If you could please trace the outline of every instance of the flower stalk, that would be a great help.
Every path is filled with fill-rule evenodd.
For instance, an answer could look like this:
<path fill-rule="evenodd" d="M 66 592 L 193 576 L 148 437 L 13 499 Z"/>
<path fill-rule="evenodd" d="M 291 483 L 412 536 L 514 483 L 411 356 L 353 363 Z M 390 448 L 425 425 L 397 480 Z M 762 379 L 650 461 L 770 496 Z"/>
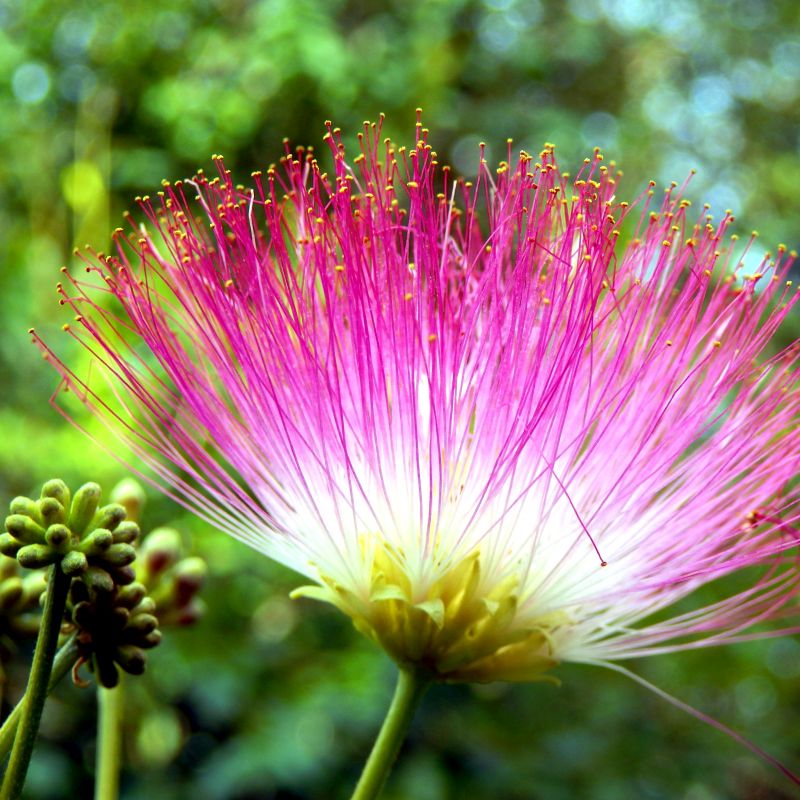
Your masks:
<path fill-rule="evenodd" d="M 415 713 L 431 682 L 430 678 L 418 669 L 401 667 L 399 671 L 398 680 L 393 698 L 381 729 L 353 794 L 351 800 L 373 800 L 379 796 L 391 770 Z"/>
<path fill-rule="evenodd" d="M 0 794 L 3 800 L 14 800 L 21 795 L 48 691 L 58 639 L 63 618 L 71 577 L 64 573 L 59 564 L 54 564 L 51 568 L 39 635 L 37 641 L 27 688 L 24 697 L 17 732 Z"/>
<path fill-rule="evenodd" d="M 113 688 L 98 687 L 97 693 L 98 701 L 98 741 L 97 764 L 95 782 L 95 800 L 114 800 L 118 797 L 122 742 L 122 724 L 124 708 L 124 678 L 120 673 L 120 682 Z"/>

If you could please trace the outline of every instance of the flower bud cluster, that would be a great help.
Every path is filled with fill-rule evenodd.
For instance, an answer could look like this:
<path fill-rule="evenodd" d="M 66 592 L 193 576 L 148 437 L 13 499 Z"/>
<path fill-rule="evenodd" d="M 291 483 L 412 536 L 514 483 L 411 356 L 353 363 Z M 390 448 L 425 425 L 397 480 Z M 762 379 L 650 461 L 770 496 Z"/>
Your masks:
<path fill-rule="evenodd" d="M 134 582 L 121 586 L 114 586 L 110 592 L 103 586 L 90 584 L 83 580 L 74 580 L 71 586 L 68 607 L 68 614 L 72 623 L 78 630 L 77 640 L 80 657 L 78 664 L 86 663 L 101 685 L 111 689 L 119 682 L 119 669 L 134 675 L 143 674 L 146 663 L 145 650 L 155 647 L 162 639 L 155 613 L 156 606 L 141 583 Z"/>
<path fill-rule="evenodd" d="M 204 602 L 197 595 L 203 584 L 207 570 L 206 562 L 199 557 L 187 556 L 179 532 L 171 528 L 163 527 L 154 530 L 145 538 L 138 549 L 138 557 L 135 567 L 138 580 L 145 585 L 157 608 L 160 624 L 181 626 L 195 623 L 205 611 Z"/>
<path fill-rule="evenodd" d="M 128 509 L 121 501 L 100 505 L 101 489 L 97 483 L 86 483 L 72 496 L 64 481 L 53 479 L 44 484 L 39 500 L 19 496 L 12 501 L 5 523 L 6 532 L 0 535 L 0 553 L 15 560 L 14 566 L 35 570 L 51 566 L 72 577 L 65 618 L 66 626 L 76 631 L 80 659 L 75 669 L 85 662 L 103 686 L 112 687 L 118 683 L 119 668 L 132 674 L 141 674 L 145 666 L 144 650 L 154 647 L 161 639 L 153 601 L 141 583 L 136 583 L 133 565 L 137 555 L 134 545 L 139 535 L 139 528 L 135 521 L 126 518 Z M 0 584 L 0 613 L 7 594 L 10 603 L 17 593 L 20 579 L 12 576 Z M 41 571 L 38 578 L 40 588 L 35 598 L 38 603 L 44 585 Z"/>
<path fill-rule="evenodd" d="M 18 616 L 38 605 L 46 583 L 41 571 L 23 579 L 16 574 L 20 567 L 36 570 L 52 565 L 72 577 L 65 620 L 68 629 L 76 630 L 80 658 L 76 668 L 86 663 L 102 685 L 111 688 L 118 683 L 120 669 L 131 674 L 142 674 L 146 661 L 145 651 L 161 641 L 160 624 L 186 625 L 198 620 L 205 608 L 197 595 L 206 576 L 206 563 L 200 558 L 186 556 L 179 532 L 169 528 L 157 528 L 138 546 L 138 521 L 146 497 L 140 485 L 129 478 L 116 486 L 111 495 L 113 502 L 100 505 L 101 489 L 96 483 L 86 483 L 73 496 L 63 481 L 56 479 L 44 484 L 39 500 L 19 496 L 13 500 L 0 541 L 0 607 L 0 656 L 6 629 L 12 650 L 15 629 L 25 620 L 34 636 L 38 627 L 38 615 Z"/>
<path fill-rule="evenodd" d="M 140 533 L 135 522 L 127 521 L 125 507 L 116 503 L 100 506 L 101 488 L 95 483 L 84 484 L 71 499 L 69 489 L 63 481 L 55 479 L 45 483 L 38 501 L 23 496 L 15 498 L 10 505 L 11 514 L 5 520 L 6 532 L 0 535 L 0 553 L 16 559 L 22 567 L 35 569 L 57 564 L 66 575 L 81 576 L 89 584 L 111 591 L 116 584 L 123 585 L 133 582 L 135 575 L 131 566 L 137 555 L 132 545 Z"/>

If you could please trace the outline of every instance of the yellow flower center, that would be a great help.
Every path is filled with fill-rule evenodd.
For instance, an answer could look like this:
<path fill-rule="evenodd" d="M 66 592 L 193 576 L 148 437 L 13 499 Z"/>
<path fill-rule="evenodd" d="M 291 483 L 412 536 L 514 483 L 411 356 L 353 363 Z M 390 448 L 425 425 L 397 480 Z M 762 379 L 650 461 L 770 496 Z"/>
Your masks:
<path fill-rule="evenodd" d="M 369 589 L 365 592 L 355 591 L 321 575 L 322 585 L 301 587 L 292 593 L 292 597 L 308 597 L 333 604 L 350 617 L 358 630 L 375 641 L 400 665 L 412 665 L 426 670 L 439 680 L 451 682 L 529 681 L 553 679 L 542 674 L 557 664 L 553 654 L 552 633 L 567 621 L 563 612 L 556 612 L 533 618 L 518 613 L 517 576 L 512 576 L 490 585 L 481 576 L 480 553 L 476 551 L 453 566 L 437 580 L 422 588 L 416 587 L 387 547 L 378 547 L 373 555 Z"/>

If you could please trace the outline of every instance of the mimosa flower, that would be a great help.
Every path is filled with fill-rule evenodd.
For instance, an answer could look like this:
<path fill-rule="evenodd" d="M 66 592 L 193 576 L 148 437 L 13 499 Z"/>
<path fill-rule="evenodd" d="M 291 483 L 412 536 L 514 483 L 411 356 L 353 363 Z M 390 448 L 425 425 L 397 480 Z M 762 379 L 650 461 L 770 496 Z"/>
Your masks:
<path fill-rule="evenodd" d="M 406 149 L 381 140 L 380 125 L 364 125 L 360 153 L 349 163 L 338 130 L 328 130 L 333 166 L 327 173 L 312 151 L 287 151 L 279 166 L 253 175 L 252 187 L 237 186 L 219 158 L 219 176 L 169 184 L 140 202 L 146 220 L 115 232 L 115 253 L 85 255 L 89 280 L 67 275 L 61 298 L 79 316 L 67 329 L 93 353 L 92 379 L 80 377 L 35 336 L 72 390 L 153 472 L 159 487 L 212 524 L 305 576 L 312 583 L 297 593 L 335 604 L 399 663 L 450 681 L 537 680 L 562 661 L 602 663 L 785 632 L 797 624 L 797 491 L 791 480 L 800 472 L 800 401 L 796 347 L 768 357 L 766 347 L 798 296 L 786 278 L 791 260 L 781 248 L 746 275 L 726 232 L 733 218 L 694 213 L 675 184 L 656 196 L 653 186 L 633 206 L 617 200 L 617 176 L 596 151 L 574 178 L 559 171 L 551 145 L 536 157 L 523 153 L 492 170 L 482 158 L 475 182 L 451 179 L 418 124 L 415 145 Z M 748 568 L 748 584 L 712 604 L 669 614 L 669 609 L 704 584 Z"/>

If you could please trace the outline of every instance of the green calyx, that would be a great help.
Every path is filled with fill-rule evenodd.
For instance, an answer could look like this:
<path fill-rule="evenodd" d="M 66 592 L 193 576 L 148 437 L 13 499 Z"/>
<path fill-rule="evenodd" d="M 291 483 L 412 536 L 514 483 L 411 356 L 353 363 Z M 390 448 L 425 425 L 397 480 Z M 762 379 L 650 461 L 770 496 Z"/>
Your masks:
<path fill-rule="evenodd" d="M 17 560 L 20 565 L 29 569 L 38 569 L 57 564 L 67 576 L 89 576 L 90 581 L 122 585 L 133 582 L 135 576 L 131 566 L 137 555 L 132 545 L 139 535 L 138 525 L 126 519 L 126 508 L 118 502 L 100 506 L 101 489 L 97 483 L 86 483 L 72 495 L 63 480 L 55 479 L 44 483 L 39 500 L 19 496 L 10 503 L 10 514 L 5 521 L 6 532 L 0 535 L 0 553 Z"/>
<path fill-rule="evenodd" d="M 106 586 L 88 584 L 85 579 L 72 582 L 69 600 L 69 619 L 76 628 L 80 663 L 85 663 L 105 688 L 113 688 L 119 682 L 119 669 L 134 675 L 142 675 L 146 664 L 145 650 L 155 647 L 162 639 L 155 614 L 156 604 L 147 594 L 145 586 L 136 582 L 121 586 L 113 586 L 108 591 Z"/>

